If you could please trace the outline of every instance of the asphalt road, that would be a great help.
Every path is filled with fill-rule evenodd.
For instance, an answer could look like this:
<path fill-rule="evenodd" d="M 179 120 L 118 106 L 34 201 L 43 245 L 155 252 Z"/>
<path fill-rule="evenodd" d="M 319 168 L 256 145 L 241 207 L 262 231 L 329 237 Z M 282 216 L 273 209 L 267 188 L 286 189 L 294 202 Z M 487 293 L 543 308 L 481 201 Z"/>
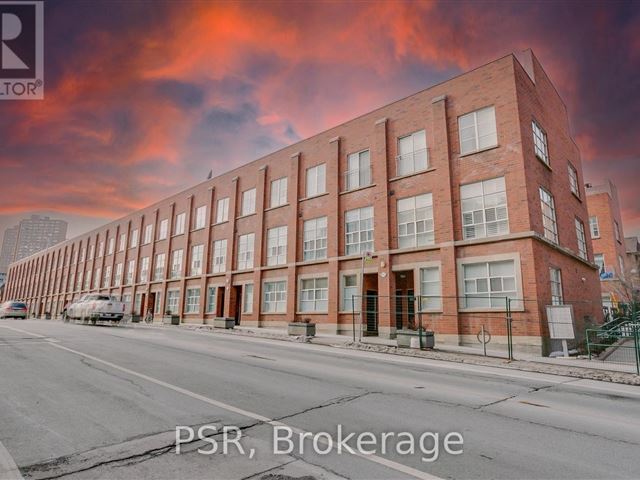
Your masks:
<path fill-rule="evenodd" d="M 34 320 L 23 321 L 1 320 L 0 329 L 0 478 L 89 478 L 280 479 L 499 478 L 538 479 L 561 478 L 640 478 L 640 388 L 495 368 L 471 366 L 310 345 L 167 328 L 135 327 L 95 327 Z M 294 442 L 292 453 L 275 454 L 273 436 L 276 428 L 298 440 L 301 431 L 319 435 L 315 447 L 312 439 Z M 181 454 L 176 453 L 176 426 L 205 426 L 209 441 L 196 440 L 181 445 Z M 353 451 L 328 448 L 328 435 L 336 441 L 339 425 L 343 434 L 368 432 L 377 443 L 358 446 L 354 436 L 345 443 Z M 243 455 L 232 441 L 222 452 L 222 426 L 238 427 Z M 462 435 L 463 445 L 451 443 L 447 452 L 444 439 L 452 431 Z M 218 450 L 212 455 L 197 452 L 211 449 L 215 440 Z M 237 430 L 230 429 L 227 439 L 236 439 Z M 424 448 L 421 452 L 419 438 L 426 432 Z M 409 437 L 416 441 L 414 452 L 410 451 Z M 186 441 L 187 428 L 179 432 Z"/>

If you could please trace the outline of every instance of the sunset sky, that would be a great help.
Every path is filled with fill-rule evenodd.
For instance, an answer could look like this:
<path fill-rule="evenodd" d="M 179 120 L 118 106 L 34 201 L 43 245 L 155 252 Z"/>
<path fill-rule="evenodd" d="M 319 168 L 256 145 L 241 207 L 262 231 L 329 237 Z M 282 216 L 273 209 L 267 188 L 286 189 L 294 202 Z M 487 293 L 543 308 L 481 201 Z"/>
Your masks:
<path fill-rule="evenodd" d="M 568 106 L 573 132 L 581 151 L 587 182 L 599 183 L 609 176 L 619 187 L 626 235 L 640 235 L 640 2 L 366 2 L 251 2 L 45 1 L 45 101 L 0 101 L 0 232 L 20 218 L 36 212 L 70 220 L 71 236 L 154 202 L 204 180 L 210 170 L 217 174 L 513 51 L 532 48 Z"/>

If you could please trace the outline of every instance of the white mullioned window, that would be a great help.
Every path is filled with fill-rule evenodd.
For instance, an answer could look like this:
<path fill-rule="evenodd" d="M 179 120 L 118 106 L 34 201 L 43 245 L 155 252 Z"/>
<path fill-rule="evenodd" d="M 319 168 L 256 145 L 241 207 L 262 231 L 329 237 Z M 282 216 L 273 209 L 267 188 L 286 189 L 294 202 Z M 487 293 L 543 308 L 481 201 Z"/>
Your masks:
<path fill-rule="evenodd" d="M 441 288 L 440 267 L 426 267 L 419 270 L 420 278 L 420 306 L 421 310 L 436 310 L 441 309 L 442 305 L 441 296 Z"/>
<path fill-rule="evenodd" d="M 615 219 L 614 222 L 614 233 L 616 241 L 621 242 L 621 236 L 619 224 Z"/>
<path fill-rule="evenodd" d="M 256 213 L 256 188 L 251 189 L 247 190 L 242 193 L 242 197 L 241 216 L 244 216 Z"/>
<path fill-rule="evenodd" d="M 373 251 L 374 245 L 374 222 L 373 220 L 374 210 L 372 206 L 351 210 L 345 212 L 345 245 L 346 255 L 352 255 L 362 253 L 368 251 Z"/>
<path fill-rule="evenodd" d="M 83 277 L 84 273 L 83 271 L 79 271 L 78 273 L 76 285 L 76 290 L 79 291 L 82 289 L 83 283 Z"/>
<path fill-rule="evenodd" d="M 163 219 L 160 223 L 159 234 L 158 238 L 159 240 L 163 240 L 167 239 L 168 235 L 168 219 Z"/>
<path fill-rule="evenodd" d="M 139 277 L 140 282 L 147 282 L 148 280 L 149 268 L 150 261 L 149 257 L 143 257 L 141 260 L 141 264 L 139 273 L 140 279 Z"/>
<path fill-rule="evenodd" d="M 91 285 L 91 271 L 89 270 L 87 270 L 85 274 L 84 281 L 84 290 L 89 290 Z"/>
<path fill-rule="evenodd" d="M 81 248 L 80 255 L 80 261 L 81 263 L 85 261 L 86 257 L 87 248 L 86 247 L 82 249 Z"/>
<path fill-rule="evenodd" d="M 558 235 L 556 215 L 554 197 L 545 189 L 540 186 L 539 191 L 541 203 L 542 216 L 544 231 L 544 235 L 547 239 L 556 244 L 558 243 Z"/>
<path fill-rule="evenodd" d="M 618 255 L 619 273 L 619 277 L 623 279 L 625 278 L 625 266 L 624 261 L 622 256 Z"/>
<path fill-rule="evenodd" d="M 217 286 L 209 286 L 207 289 L 207 294 L 206 313 L 216 313 L 217 299 Z"/>
<path fill-rule="evenodd" d="M 358 312 L 360 311 L 359 296 L 361 292 L 359 288 L 359 277 L 355 273 L 350 275 L 344 275 L 342 278 L 342 306 L 341 310 L 345 312 L 349 312 L 353 311 Z"/>
<path fill-rule="evenodd" d="M 267 231 L 267 265 L 269 266 L 286 264 L 287 250 L 287 233 L 288 229 L 287 226 L 282 226 L 278 227 L 272 228 Z"/>
<path fill-rule="evenodd" d="M 173 251 L 172 255 L 172 259 L 170 277 L 172 279 L 178 278 L 182 275 L 183 255 L 184 257 L 183 249 L 178 249 Z"/>
<path fill-rule="evenodd" d="M 406 136 L 400 137 L 398 141 L 397 172 L 397 176 L 403 176 L 428 169 L 428 153 L 426 141 L 426 133 L 424 129 Z"/>
<path fill-rule="evenodd" d="M 175 216 L 175 222 L 174 235 L 180 235 L 184 234 L 185 230 L 186 213 L 183 212 Z"/>
<path fill-rule="evenodd" d="M 108 241 L 108 255 L 112 255 L 114 253 L 115 247 L 115 237 L 111 237 Z"/>
<path fill-rule="evenodd" d="M 506 298 L 516 298 L 517 294 L 515 260 L 499 261 L 463 264 L 464 298 L 464 308 L 506 308 Z"/>
<path fill-rule="evenodd" d="M 532 120 L 532 127 L 534 146 L 534 151 L 536 156 L 547 165 L 549 165 L 550 161 L 548 152 L 547 135 L 546 133 L 535 120 Z"/>
<path fill-rule="evenodd" d="M 216 223 L 222 223 L 228 221 L 229 207 L 229 198 L 228 197 L 217 200 L 216 217 Z"/>
<path fill-rule="evenodd" d="M 164 276 L 165 264 L 165 253 L 160 253 L 156 255 L 155 261 L 154 276 L 154 280 L 157 281 L 163 280 Z"/>
<path fill-rule="evenodd" d="M 605 259 L 604 254 L 599 253 L 595 253 L 594 256 L 594 263 L 598 266 L 599 272 L 600 273 L 604 273 L 605 271 Z"/>
<path fill-rule="evenodd" d="M 103 288 L 107 288 L 110 287 L 111 283 L 111 279 L 112 267 L 109 265 L 105 267 L 104 274 Z"/>
<path fill-rule="evenodd" d="M 349 154 L 347 158 L 347 170 L 345 173 L 345 190 L 348 191 L 367 186 L 371 184 L 370 152 L 368 149 L 355 153 Z"/>
<path fill-rule="evenodd" d="M 227 239 L 221 239 L 213 242 L 212 271 L 214 273 L 220 273 L 226 271 L 227 246 Z"/>
<path fill-rule="evenodd" d="M 326 192 L 326 164 L 320 164 L 306 170 L 306 198 L 322 194 Z"/>
<path fill-rule="evenodd" d="M 458 118 L 460 149 L 460 154 L 464 155 L 472 153 L 497 146 L 497 134 L 496 125 L 495 108 L 491 106 L 463 115 Z"/>
<path fill-rule="evenodd" d="M 187 288 L 186 292 L 185 313 L 198 313 L 200 308 L 200 290 L 199 286 L 194 288 Z"/>
<path fill-rule="evenodd" d="M 132 232 L 130 240 L 130 248 L 135 248 L 138 246 L 139 236 L 139 231 L 138 229 L 134 229 Z"/>
<path fill-rule="evenodd" d="M 170 290 L 167 292 L 166 305 L 166 309 L 170 314 L 174 314 L 178 312 L 178 307 L 180 292 L 179 290 Z"/>
<path fill-rule="evenodd" d="M 206 225 L 206 205 L 205 205 L 198 207 L 195 212 L 194 226 L 194 230 L 203 229 Z"/>
<path fill-rule="evenodd" d="M 282 177 L 271 182 L 270 197 L 270 207 L 273 208 L 287 204 L 287 177 Z"/>
<path fill-rule="evenodd" d="M 304 221 L 303 228 L 303 260 L 310 260 L 325 259 L 327 256 L 327 217 L 325 216 Z"/>
<path fill-rule="evenodd" d="M 397 201 L 398 235 L 398 248 L 418 247 L 433 244 L 435 240 L 434 235 L 434 225 L 432 196 L 431 192 L 417 196 L 400 199 Z"/>
<path fill-rule="evenodd" d="M 153 226 L 154 225 L 150 224 L 145 226 L 143 238 L 143 244 L 148 244 L 152 242 L 153 236 Z"/>
<path fill-rule="evenodd" d="M 191 262 L 190 275 L 192 276 L 201 275 L 203 272 L 203 261 L 204 245 L 193 245 L 191 252 Z"/>
<path fill-rule="evenodd" d="M 505 182 L 504 176 L 496 178 L 460 186 L 462 214 L 463 238 L 470 239 L 509 234 L 508 212 Z"/>
<path fill-rule="evenodd" d="M 116 266 L 115 276 L 114 281 L 114 285 L 117 287 L 121 285 L 123 272 L 123 263 L 118 263 Z M 80 274 L 82 273 L 81 271 Z"/>
<path fill-rule="evenodd" d="M 579 187 L 578 174 L 576 169 L 569 162 L 568 169 L 569 183 L 571 191 L 574 194 L 579 198 L 580 196 L 580 191 Z"/>
<path fill-rule="evenodd" d="M 328 277 L 323 277 L 319 278 L 300 279 L 300 303 L 299 307 L 301 312 L 326 312 L 328 309 Z"/>
<path fill-rule="evenodd" d="M 263 285 L 263 313 L 286 313 L 287 293 L 287 281 L 266 281 Z"/>
<path fill-rule="evenodd" d="M 590 217 L 589 218 L 589 223 L 591 235 L 592 238 L 599 238 L 600 236 L 600 232 L 599 228 L 598 217 L 596 216 L 592 216 Z"/>
<path fill-rule="evenodd" d="M 238 239 L 238 247 L 237 266 L 238 270 L 244 270 L 253 268 L 254 258 L 254 253 L 255 233 L 250 233 L 248 234 L 240 235 Z"/>
<path fill-rule="evenodd" d="M 552 267 L 549 269 L 550 273 L 550 279 L 551 297 L 552 305 L 563 305 L 563 294 L 562 281 L 561 270 L 557 268 Z"/>
<path fill-rule="evenodd" d="M 585 228 L 583 223 L 580 219 L 576 217 L 575 219 L 575 223 L 577 239 L 578 251 L 578 255 L 583 259 L 587 260 L 587 245 L 585 233 Z"/>
<path fill-rule="evenodd" d="M 127 237 L 126 233 L 124 233 L 120 235 L 119 248 L 120 253 L 126 249 L 127 240 Z"/>
<path fill-rule="evenodd" d="M 95 244 L 91 244 L 89 247 L 89 260 L 93 260 L 94 259 L 95 249 Z"/>
<path fill-rule="evenodd" d="M 101 268 L 97 268 L 95 271 L 94 278 L 93 287 L 94 289 L 98 289 L 100 286 L 101 274 L 102 270 Z"/>
<path fill-rule="evenodd" d="M 248 314 L 253 312 L 253 299 L 254 285 L 251 283 L 243 285 L 243 296 L 242 309 L 242 313 Z"/>
<path fill-rule="evenodd" d="M 132 285 L 134 281 L 135 275 L 135 269 L 136 261 L 136 259 L 129 260 L 128 265 L 126 276 L 126 285 Z"/>

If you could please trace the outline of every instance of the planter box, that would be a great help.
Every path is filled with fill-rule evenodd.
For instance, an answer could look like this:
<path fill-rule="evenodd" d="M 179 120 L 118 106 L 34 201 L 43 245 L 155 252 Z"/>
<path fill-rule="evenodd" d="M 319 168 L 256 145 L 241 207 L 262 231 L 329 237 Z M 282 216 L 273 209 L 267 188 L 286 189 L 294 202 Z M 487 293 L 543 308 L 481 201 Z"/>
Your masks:
<path fill-rule="evenodd" d="M 140 323 L 142 319 L 141 315 L 137 315 L 135 314 L 131 316 L 131 322 L 134 323 Z"/>
<path fill-rule="evenodd" d="M 419 332 L 416 330 L 398 330 L 396 336 L 398 348 L 420 348 L 420 341 Z M 435 344 L 434 336 L 434 332 L 430 331 L 423 331 L 422 336 L 423 348 L 433 349 Z"/>
<path fill-rule="evenodd" d="M 226 317 L 218 317 L 214 318 L 213 323 L 214 328 L 233 329 L 235 325 L 235 320 L 234 318 Z"/>
<path fill-rule="evenodd" d="M 178 315 L 164 315 L 162 318 L 162 322 L 163 324 L 174 325 L 179 325 L 180 323 L 180 316 Z"/>
<path fill-rule="evenodd" d="M 303 336 L 310 337 L 315 336 L 316 332 L 316 327 L 314 323 L 303 323 L 293 322 L 288 324 L 288 335 L 297 336 Z"/>

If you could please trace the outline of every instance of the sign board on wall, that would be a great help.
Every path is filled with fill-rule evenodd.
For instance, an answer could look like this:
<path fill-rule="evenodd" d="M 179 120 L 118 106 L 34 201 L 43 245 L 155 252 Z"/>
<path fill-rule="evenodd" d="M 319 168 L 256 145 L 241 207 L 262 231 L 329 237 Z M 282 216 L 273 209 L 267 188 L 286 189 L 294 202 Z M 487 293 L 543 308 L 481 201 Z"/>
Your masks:
<path fill-rule="evenodd" d="M 570 339 L 575 339 L 573 316 L 573 309 L 572 305 L 555 305 L 551 306 L 547 306 L 547 316 L 550 335 L 550 339 L 561 339 L 565 340 Z"/>

